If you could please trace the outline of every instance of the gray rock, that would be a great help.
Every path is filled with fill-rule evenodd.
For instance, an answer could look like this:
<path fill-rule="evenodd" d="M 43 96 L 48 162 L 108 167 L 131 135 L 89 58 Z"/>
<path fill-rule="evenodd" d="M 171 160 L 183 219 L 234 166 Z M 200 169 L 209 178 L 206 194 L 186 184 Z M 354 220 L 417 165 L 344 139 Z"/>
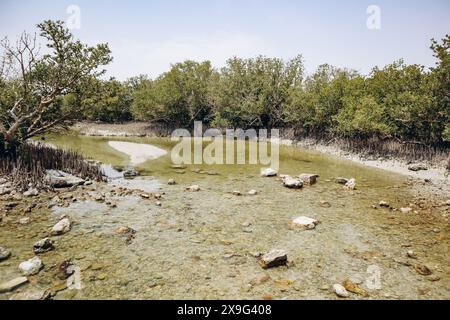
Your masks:
<path fill-rule="evenodd" d="M 18 277 L 11 280 L 0 284 L 0 293 L 4 293 L 12 291 L 19 287 L 28 282 L 28 279 L 25 277 Z"/>
<path fill-rule="evenodd" d="M 319 176 L 320 175 L 315 174 L 311 174 L 305 173 L 307 174 L 301 174 L 299 177 L 300 180 L 306 185 L 312 185 L 316 183 Z"/>
<path fill-rule="evenodd" d="M 294 178 L 289 176 L 285 176 L 282 180 L 285 187 L 293 189 L 299 189 L 303 187 L 303 181 L 299 179 Z"/>
<path fill-rule="evenodd" d="M 336 177 L 338 178 L 335 178 L 336 183 L 340 184 L 345 185 L 347 184 L 349 179 L 341 177 Z"/>
<path fill-rule="evenodd" d="M 36 274 L 40 271 L 43 266 L 43 264 L 40 258 L 36 256 L 34 257 L 21 263 L 20 262 L 19 268 L 23 274 L 27 276 Z"/>
<path fill-rule="evenodd" d="M 46 172 L 45 181 L 51 186 L 55 188 L 63 188 L 75 186 L 84 184 L 85 180 L 82 179 L 62 171 L 58 170 L 46 170 Z"/>
<path fill-rule="evenodd" d="M 124 171 L 123 172 L 123 177 L 127 179 L 132 179 L 138 176 L 139 176 L 139 172 L 137 171 L 133 168 L 129 168 Z"/>
<path fill-rule="evenodd" d="M 53 241 L 49 238 L 45 238 L 43 239 L 38 241 L 34 244 L 33 249 L 36 254 L 44 253 L 50 251 L 54 249 Z"/>
<path fill-rule="evenodd" d="M 0 248 L 0 261 L 6 260 L 7 259 L 11 256 L 11 252 L 5 248 L 1 247 Z"/>
<path fill-rule="evenodd" d="M 52 235 L 61 235 L 71 230 L 71 223 L 69 219 L 68 218 L 64 218 L 61 220 L 52 227 L 51 232 Z"/>
<path fill-rule="evenodd" d="M 200 187 L 197 185 L 193 185 L 186 188 L 187 191 L 196 192 L 200 191 Z"/>
<path fill-rule="evenodd" d="M 169 179 L 168 181 L 168 185 L 176 185 L 176 181 L 173 179 Z"/>
<path fill-rule="evenodd" d="M 414 164 L 416 165 L 412 165 L 408 167 L 408 170 L 415 172 L 422 171 L 427 171 L 428 169 L 425 165 L 419 164 Z"/>
<path fill-rule="evenodd" d="M 271 268 L 279 266 L 286 265 L 287 263 L 287 252 L 283 250 L 273 250 L 268 253 L 262 256 L 260 262 L 261 267 L 265 269 Z"/>

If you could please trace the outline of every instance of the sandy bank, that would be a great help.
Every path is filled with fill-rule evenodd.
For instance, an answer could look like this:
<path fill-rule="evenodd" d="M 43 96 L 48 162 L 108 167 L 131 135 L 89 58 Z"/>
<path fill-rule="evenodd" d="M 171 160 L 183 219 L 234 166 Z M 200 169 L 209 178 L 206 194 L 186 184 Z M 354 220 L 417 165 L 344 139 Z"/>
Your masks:
<path fill-rule="evenodd" d="M 108 145 L 120 152 L 124 153 L 130 157 L 130 163 L 133 165 L 137 165 L 145 162 L 149 160 L 153 160 L 166 155 L 167 151 L 151 145 L 147 144 L 141 144 L 128 142 L 116 141 L 108 141 Z"/>

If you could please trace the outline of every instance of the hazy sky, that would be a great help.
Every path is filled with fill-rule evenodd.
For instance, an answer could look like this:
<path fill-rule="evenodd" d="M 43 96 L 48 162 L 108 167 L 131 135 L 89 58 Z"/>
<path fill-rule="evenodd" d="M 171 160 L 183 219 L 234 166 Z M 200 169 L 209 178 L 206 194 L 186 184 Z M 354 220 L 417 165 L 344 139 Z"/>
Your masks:
<path fill-rule="evenodd" d="M 406 62 L 432 66 L 435 62 L 429 47 L 431 38 L 441 39 L 446 33 L 450 33 L 450 0 L 309 0 L 158 0 L 136 1 L 92 0 L 81 1 L 49 0 L 0 0 L 0 37 L 8 36 L 13 39 L 24 30 L 34 31 L 36 24 L 45 19 L 61 19 L 66 21 L 71 15 L 66 12 L 69 5 L 76 5 L 80 10 L 80 28 L 73 30 L 75 36 L 88 43 L 109 42 L 114 58 L 108 74 L 122 80 L 134 75 L 147 74 L 154 77 L 168 69 L 170 64 L 187 59 L 210 60 L 216 68 L 222 66 L 227 59 L 235 55 L 241 57 L 253 57 L 260 54 L 288 59 L 299 54 L 303 55 L 308 72 L 312 72 L 319 64 L 328 63 L 340 67 L 348 67 L 367 74 L 374 65 L 382 66 L 403 57 Z M 366 23 L 369 16 L 366 11 L 370 5 L 377 5 L 381 11 L 381 30 L 369 30 Z"/>

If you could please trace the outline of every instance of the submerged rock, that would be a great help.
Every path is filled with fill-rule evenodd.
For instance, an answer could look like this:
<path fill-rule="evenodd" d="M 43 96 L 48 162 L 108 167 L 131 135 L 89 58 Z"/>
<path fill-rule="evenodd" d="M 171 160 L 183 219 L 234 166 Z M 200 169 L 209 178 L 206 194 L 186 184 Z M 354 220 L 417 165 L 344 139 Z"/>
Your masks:
<path fill-rule="evenodd" d="M 0 293 L 4 293 L 12 291 L 28 282 L 28 279 L 25 277 L 18 277 L 11 280 L 0 284 Z"/>
<path fill-rule="evenodd" d="M 22 194 L 26 197 L 30 197 L 37 196 L 39 193 L 37 189 L 36 188 L 32 188 Z"/>
<path fill-rule="evenodd" d="M 349 190 L 355 190 L 356 188 L 356 179 L 352 178 L 353 179 L 348 180 L 344 187 Z"/>
<path fill-rule="evenodd" d="M 349 297 L 349 293 L 345 288 L 345 287 L 340 284 L 334 284 L 333 287 L 333 289 L 335 293 L 338 297 L 346 298 Z"/>
<path fill-rule="evenodd" d="M 267 168 L 265 169 L 261 169 L 261 176 L 266 177 L 273 177 L 278 175 L 278 172 L 275 170 L 271 168 Z"/>
<path fill-rule="evenodd" d="M 268 253 L 262 256 L 260 260 L 260 264 L 262 268 L 266 269 L 280 266 L 288 264 L 287 263 L 287 252 L 283 250 L 273 250 Z"/>
<path fill-rule="evenodd" d="M 49 238 L 45 238 L 43 239 L 38 241 L 34 244 L 33 249 L 36 254 L 44 253 L 50 251 L 54 249 L 53 241 Z"/>
<path fill-rule="evenodd" d="M 69 219 L 68 218 L 64 218 L 61 220 L 52 227 L 51 232 L 52 235 L 61 235 L 71 230 L 71 223 Z"/>
<path fill-rule="evenodd" d="M 319 176 L 318 174 L 311 174 L 305 173 L 307 174 L 301 174 L 299 177 L 300 180 L 306 185 L 312 185 L 316 183 Z"/>
<path fill-rule="evenodd" d="M 294 178 L 289 176 L 285 176 L 282 180 L 285 187 L 293 189 L 299 189 L 303 187 L 303 181 L 299 179 Z"/>
<path fill-rule="evenodd" d="M 85 180 L 59 170 L 46 170 L 46 173 L 45 180 L 51 187 L 58 188 L 63 188 L 75 186 L 84 184 Z"/>
<path fill-rule="evenodd" d="M 38 273 L 43 266 L 43 264 L 40 258 L 36 256 L 34 257 L 21 263 L 20 262 L 19 268 L 25 276 L 26 275 L 33 275 Z"/>
<path fill-rule="evenodd" d="M 2 261 L 8 259 L 11 255 L 11 254 L 10 250 L 5 249 L 7 248 L 0 247 L 0 261 Z"/>
<path fill-rule="evenodd" d="M 132 179 L 138 176 L 139 176 L 139 172 L 132 168 L 129 168 L 124 171 L 123 172 L 123 177 L 127 179 Z"/>
<path fill-rule="evenodd" d="M 186 187 L 186 191 L 195 192 L 197 192 L 201 190 L 199 186 L 197 185 L 191 185 L 193 186 Z"/>
<path fill-rule="evenodd" d="M 427 171 L 428 169 L 425 165 L 419 164 L 414 164 L 416 165 L 412 165 L 408 167 L 408 170 L 415 172 L 422 171 Z"/>
<path fill-rule="evenodd" d="M 291 223 L 294 228 L 302 228 L 307 230 L 311 230 L 314 229 L 319 222 L 319 221 L 308 217 L 302 216 L 301 217 L 295 218 Z"/>

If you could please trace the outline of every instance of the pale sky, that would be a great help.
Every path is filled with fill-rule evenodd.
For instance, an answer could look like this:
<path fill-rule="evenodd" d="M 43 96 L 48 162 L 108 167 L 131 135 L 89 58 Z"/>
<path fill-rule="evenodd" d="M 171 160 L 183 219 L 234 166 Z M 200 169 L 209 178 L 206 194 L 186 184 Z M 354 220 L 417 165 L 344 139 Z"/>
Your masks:
<path fill-rule="evenodd" d="M 375 65 L 382 66 L 404 57 L 407 63 L 416 63 L 429 67 L 434 65 L 435 61 L 429 48 L 431 38 L 442 39 L 450 30 L 450 1 L 444 0 L 275 0 L 151 0 L 144 1 L 81 0 L 0 0 L 0 37 L 16 38 L 23 30 L 34 32 L 36 24 L 46 19 L 59 19 L 67 21 L 72 15 L 66 11 L 70 5 L 76 5 L 80 12 L 79 18 L 80 28 L 72 30 L 76 37 L 90 44 L 108 41 L 115 61 L 108 68 L 108 76 L 113 76 L 121 80 L 140 74 L 147 74 L 153 78 L 169 69 L 170 65 L 187 59 L 211 61 L 215 67 L 221 67 L 229 57 L 236 56 L 245 58 L 260 55 L 288 59 L 302 53 L 308 73 L 312 72 L 319 64 L 328 63 L 336 66 L 355 69 L 365 74 Z M 371 4 L 380 7 L 380 29 L 371 30 L 366 26 L 369 15 L 366 10 Z"/>

